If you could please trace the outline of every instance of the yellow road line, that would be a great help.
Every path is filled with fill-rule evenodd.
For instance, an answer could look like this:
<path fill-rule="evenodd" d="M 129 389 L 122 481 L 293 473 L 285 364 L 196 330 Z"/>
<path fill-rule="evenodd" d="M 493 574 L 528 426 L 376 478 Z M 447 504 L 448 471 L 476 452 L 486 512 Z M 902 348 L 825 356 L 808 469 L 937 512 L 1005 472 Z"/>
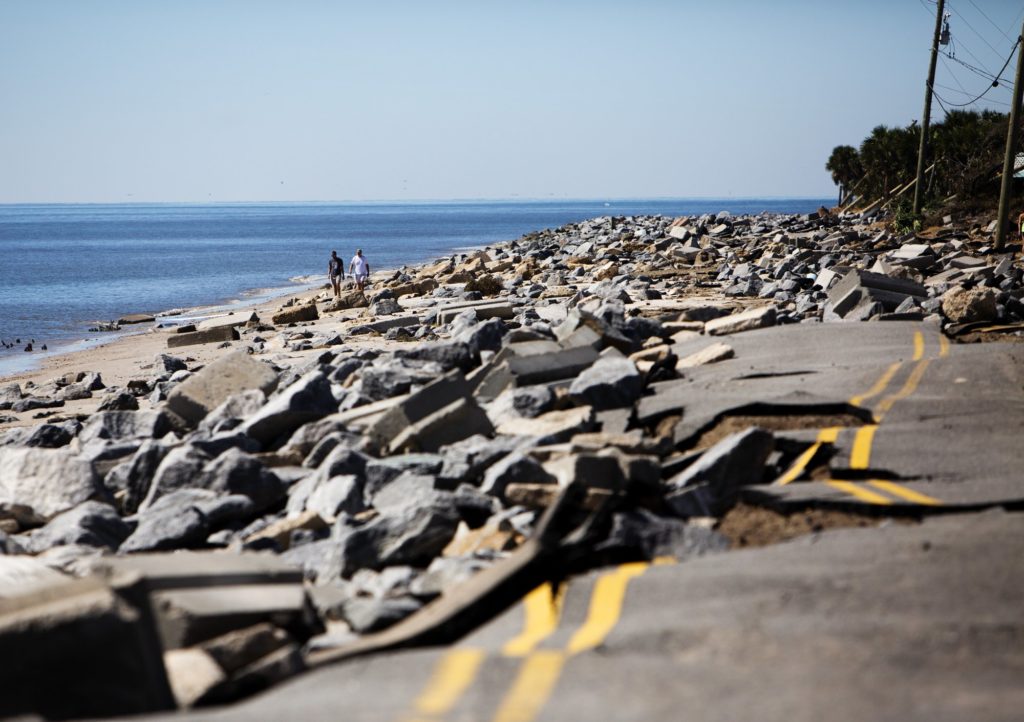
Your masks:
<path fill-rule="evenodd" d="M 870 480 L 869 484 L 890 494 L 918 504 L 935 506 L 943 504 L 940 500 L 930 496 L 913 490 L 896 483 L 885 480 Z"/>
<path fill-rule="evenodd" d="M 448 651 L 439 661 L 433 674 L 414 703 L 414 714 L 403 718 L 406 722 L 419 722 L 443 719 L 455 706 L 476 678 L 486 655 L 486 651 L 470 648 L 456 648 Z M 556 591 L 551 584 L 544 583 L 523 597 L 524 619 L 522 631 L 504 646 L 502 652 L 510 656 L 524 656 L 533 651 L 536 646 L 556 630 L 561 613 L 563 596 L 561 587 Z"/>
<path fill-rule="evenodd" d="M 946 357 L 949 353 L 950 348 L 950 344 L 948 339 L 945 335 L 940 332 L 939 337 L 940 350 L 939 357 Z"/>
<path fill-rule="evenodd" d="M 827 443 L 830 444 L 835 444 L 842 429 L 841 427 L 830 427 L 819 430 L 816 441 L 823 444 Z"/>
<path fill-rule="evenodd" d="M 528 722 L 536 716 L 550 697 L 559 678 L 567 657 L 561 650 L 541 650 L 530 654 L 524 662 L 513 684 L 504 697 L 494 717 L 494 722 Z"/>
<path fill-rule="evenodd" d="M 822 442 L 817 441 L 801 454 L 793 463 L 790 468 L 776 479 L 774 484 L 779 486 L 789 484 L 803 474 L 807 465 L 821 447 Z"/>
<path fill-rule="evenodd" d="M 524 599 L 525 620 L 523 629 L 518 636 L 508 641 L 501 650 L 505 656 L 526 656 L 542 641 L 552 634 L 557 627 L 561 612 L 563 593 L 553 590 L 552 584 L 543 584 L 532 591 Z"/>
<path fill-rule="evenodd" d="M 445 716 L 455 705 L 475 678 L 486 654 L 482 649 L 452 649 L 444 655 L 438 664 L 431 678 L 414 704 L 415 712 L 419 716 L 429 718 L 439 718 Z"/>
<path fill-rule="evenodd" d="M 875 410 L 875 414 L 879 419 L 892 408 L 896 401 L 906 398 L 915 391 L 931 361 L 926 359 L 919 361 L 903 386 L 897 393 L 888 396 L 881 401 Z"/>
<path fill-rule="evenodd" d="M 874 385 L 868 391 L 861 395 L 852 397 L 848 400 L 851 405 L 860 406 L 865 400 L 873 397 L 883 392 L 902 365 L 902 362 L 895 362 L 887 368 L 887 369 Z"/>
<path fill-rule="evenodd" d="M 837 480 L 832 479 L 825 482 L 826 484 L 868 503 L 883 505 L 891 505 L 892 501 L 889 499 L 869 490 L 863 488 L 852 482 Z"/>
<path fill-rule="evenodd" d="M 532 652 L 526 659 L 514 683 L 504 697 L 492 722 L 530 722 L 538 714 L 552 694 L 566 662 L 571 656 L 596 647 L 602 644 L 619 620 L 629 582 L 644 573 L 652 564 L 644 562 L 622 564 L 614 571 L 601 575 L 596 581 L 592 592 L 587 618 L 570 639 L 564 650 L 540 650 Z M 674 560 L 660 558 L 654 564 L 671 564 Z"/>
<path fill-rule="evenodd" d="M 642 562 L 621 565 L 616 571 L 598 578 L 593 591 L 587 619 L 571 638 L 565 651 L 570 655 L 599 646 L 614 627 L 620 616 L 626 589 L 630 580 L 640 575 L 648 568 L 649 564 Z"/>
<path fill-rule="evenodd" d="M 858 428 L 853 442 L 850 459 L 850 468 L 855 469 L 865 469 L 869 468 L 869 464 L 872 444 L 874 435 L 878 428 L 878 424 L 873 424 Z"/>
<path fill-rule="evenodd" d="M 925 345 L 923 333 L 919 331 L 915 331 L 914 336 L 914 353 L 912 359 L 913 361 L 917 361 L 923 359 Z"/>

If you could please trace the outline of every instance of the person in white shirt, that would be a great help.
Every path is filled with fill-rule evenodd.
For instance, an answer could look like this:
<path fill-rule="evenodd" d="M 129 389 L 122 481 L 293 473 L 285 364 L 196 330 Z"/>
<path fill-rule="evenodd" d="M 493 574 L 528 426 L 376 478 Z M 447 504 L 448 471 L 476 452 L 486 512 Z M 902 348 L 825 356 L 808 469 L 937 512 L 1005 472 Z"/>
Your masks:
<path fill-rule="evenodd" d="M 349 273 L 354 275 L 358 289 L 361 291 L 363 290 L 370 273 L 370 268 L 368 262 L 362 254 L 362 249 L 358 249 L 355 255 L 350 262 Z"/>

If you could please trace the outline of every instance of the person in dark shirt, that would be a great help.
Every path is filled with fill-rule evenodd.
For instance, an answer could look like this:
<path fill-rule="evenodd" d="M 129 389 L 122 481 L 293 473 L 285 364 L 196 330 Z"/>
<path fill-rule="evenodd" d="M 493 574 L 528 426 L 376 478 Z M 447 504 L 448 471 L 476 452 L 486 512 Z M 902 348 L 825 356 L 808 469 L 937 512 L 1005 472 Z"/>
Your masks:
<path fill-rule="evenodd" d="M 340 297 L 340 283 L 344 275 L 344 267 L 343 260 L 337 256 L 336 250 L 332 250 L 328 266 L 328 273 L 335 297 Z"/>

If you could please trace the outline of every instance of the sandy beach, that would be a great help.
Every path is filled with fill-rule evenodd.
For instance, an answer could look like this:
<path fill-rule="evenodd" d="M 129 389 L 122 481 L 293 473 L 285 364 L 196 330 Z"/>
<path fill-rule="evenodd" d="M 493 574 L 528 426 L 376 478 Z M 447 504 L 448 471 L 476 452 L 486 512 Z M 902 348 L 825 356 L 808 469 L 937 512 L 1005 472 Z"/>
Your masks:
<path fill-rule="evenodd" d="M 88 348 L 53 354 L 40 357 L 36 368 L 0 376 L 0 385 L 17 383 L 26 391 L 81 372 L 99 373 L 106 387 L 125 387 L 131 379 L 150 375 L 155 357 L 167 353 L 181 357 L 190 366 L 202 366 L 238 348 L 238 341 L 228 349 L 218 344 L 200 344 L 168 350 L 167 339 L 176 332 L 177 324 L 155 327 L 161 320 L 174 321 L 174 317 L 159 318 L 150 328 L 137 330 Z M 315 299 L 319 302 L 330 301 L 331 292 L 326 280 L 322 286 L 305 288 L 254 303 L 233 305 L 230 310 L 221 310 L 205 313 L 205 309 L 193 309 L 188 314 L 206 316 L 197 328 L 210 328 L 248 318 L 253 314 L 268 321 L 275 312 L 292 299 L 297 304 L 305 304 Z M 91 398 L 66 401 L 62 408 L 16 412 L 12 411 L 0 412 L 0 430 L 75 417 L 87 416 L 95 411 L 104 398 L 98 393 Z M 352 323 L 362 308 L 350 311 L 340 311 L 322 319 L 317 325 L 339 330 Z M 379 346 L 387 342 L 363 337 L 353 342 L 368 346 Z M 374 282 L 393 276 L 395 271 L 381 271 L 372 275 Z M 287 352 L 281 348 L 276 350 L 294 360 L 301 359 L 304 352 Z M 143 396 L 138 399 L 140 408 L 152 408 L 147 398 Z M 271 339 L 270 350 L 275 350 L 275 343 Z M 355 288 L 350 280 L 345 288 Z"/>

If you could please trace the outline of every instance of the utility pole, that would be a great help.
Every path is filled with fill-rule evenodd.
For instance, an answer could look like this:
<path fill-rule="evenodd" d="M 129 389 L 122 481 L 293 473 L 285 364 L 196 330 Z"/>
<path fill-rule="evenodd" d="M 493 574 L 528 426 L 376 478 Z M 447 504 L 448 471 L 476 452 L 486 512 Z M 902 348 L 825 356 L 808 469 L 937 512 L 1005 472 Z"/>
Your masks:
<path fill-rule="evenodd" d="M 1022 24 L 1021 34 L 1018 38 L 1017 51 L 1018 55 L 1014 87 L 1013 99 L 1010 114 L 1006 150 L 1004 159 L 1000 198 L 998 209 L 995 249 L 1000 250 L 1004 247 L 1007 229 L 1012 182 L 1014 174 L 1019 121 L 1019 113 L 1024 93 L 1024 24 Z"/>
<path fill-rule="evenodd" d="M 941 33 L 944 9 L 944 0 L 938 0 L 937 5 L 936 18 L 924 104 L 918 158 L 915 189 L 913 203 L 913 212 L 915 216 L 920 213 L 923 201 L 924 174 L 926 165 L 927 143 L 929 129 L 932 97 L 939 43 Z"/>

